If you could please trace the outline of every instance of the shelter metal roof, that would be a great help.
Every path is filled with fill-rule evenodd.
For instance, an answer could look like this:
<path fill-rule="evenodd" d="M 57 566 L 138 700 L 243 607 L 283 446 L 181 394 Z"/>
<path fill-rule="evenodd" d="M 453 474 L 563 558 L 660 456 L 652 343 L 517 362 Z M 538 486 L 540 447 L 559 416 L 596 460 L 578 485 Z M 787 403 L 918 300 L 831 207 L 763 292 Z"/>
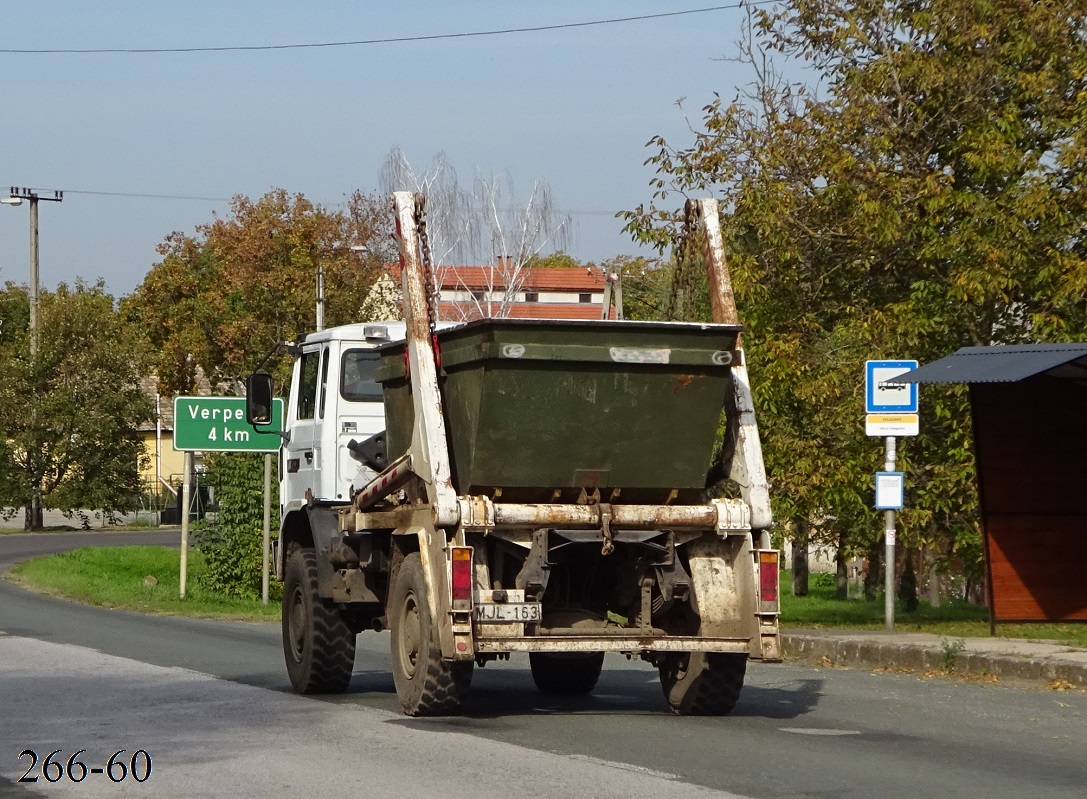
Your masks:
<path fill-rule="evenodd" d="M 1040 374 L 1087 383 L 1087 344 L 1028 344 L 1016 345 L 964 347 L 950 355 L 901 375 L 888 382 L 899 383 L 970 383 L 1015 382 Z"/>

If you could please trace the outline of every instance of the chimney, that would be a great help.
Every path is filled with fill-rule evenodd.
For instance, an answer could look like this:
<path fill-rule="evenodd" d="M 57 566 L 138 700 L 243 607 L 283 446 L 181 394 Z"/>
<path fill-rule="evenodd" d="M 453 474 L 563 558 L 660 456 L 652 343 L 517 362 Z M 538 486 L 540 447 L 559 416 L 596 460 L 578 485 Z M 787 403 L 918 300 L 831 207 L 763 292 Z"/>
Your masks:
<path fill-rule="evenodd" d="M 503 272 L 507 272 L 512 269 L 512 257 L 508 255 L 503 255 L 497 257 L 497 268 Z"/>

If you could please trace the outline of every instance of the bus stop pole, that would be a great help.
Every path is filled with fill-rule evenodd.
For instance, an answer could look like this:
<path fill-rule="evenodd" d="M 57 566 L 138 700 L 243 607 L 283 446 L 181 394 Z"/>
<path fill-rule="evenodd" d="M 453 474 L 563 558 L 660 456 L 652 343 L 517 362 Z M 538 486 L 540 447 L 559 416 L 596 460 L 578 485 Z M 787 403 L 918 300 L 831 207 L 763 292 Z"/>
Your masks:
<path fill-rule="evenodd" d="M 893 509 L 885 510 L 885 621 L 886 629 L 893 632 L 895 624 L 895 548 L 896 540 L 895 513 Z M 888 435 L 885 439 L 885 471 L 890 472 L 895 471 L 896 454 L 896 438 Z"/>

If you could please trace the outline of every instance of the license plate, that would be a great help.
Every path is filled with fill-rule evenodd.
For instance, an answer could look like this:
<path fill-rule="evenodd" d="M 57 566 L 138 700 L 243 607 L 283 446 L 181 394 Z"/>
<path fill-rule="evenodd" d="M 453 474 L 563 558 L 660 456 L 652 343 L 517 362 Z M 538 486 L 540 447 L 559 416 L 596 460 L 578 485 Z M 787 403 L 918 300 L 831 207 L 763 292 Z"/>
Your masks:
<path fill-rule="evenodd" d="M 476 603 L 474 610 L 474 617 L 477 622 L 484 623 L 525 622 L 539 622 L 541 618 L 541 603 Z"/>

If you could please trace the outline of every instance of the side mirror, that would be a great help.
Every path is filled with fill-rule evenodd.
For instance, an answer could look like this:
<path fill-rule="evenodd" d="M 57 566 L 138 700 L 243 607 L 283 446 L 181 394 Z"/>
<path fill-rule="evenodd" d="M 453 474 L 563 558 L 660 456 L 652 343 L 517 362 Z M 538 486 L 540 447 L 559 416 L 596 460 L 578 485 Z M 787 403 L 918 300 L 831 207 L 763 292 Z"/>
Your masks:
<path fill-rule="evenodd" d="M 248 423 L 255 426 L 265 426 L 272 423 L 273 388 L 272 376 L 264 373 L 253 373 L 246 378 L 246 418 Z"/>

